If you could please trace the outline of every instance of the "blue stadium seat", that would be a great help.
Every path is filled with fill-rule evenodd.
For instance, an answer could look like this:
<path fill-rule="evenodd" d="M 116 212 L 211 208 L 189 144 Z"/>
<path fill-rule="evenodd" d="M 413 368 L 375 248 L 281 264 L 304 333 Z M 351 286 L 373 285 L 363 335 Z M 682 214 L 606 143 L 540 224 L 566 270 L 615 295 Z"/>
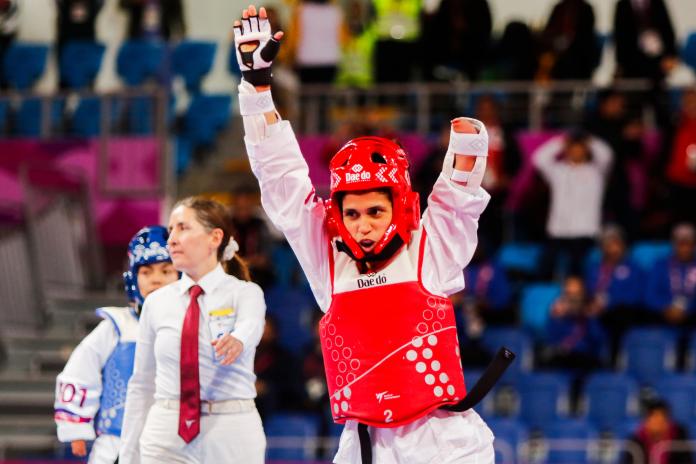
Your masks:
<path fill-rule="evenodd" d="M 518 462 L 525 462 L 519 458 L 521 445 L 527 441 L 529 437 L 529 431 L 526 425 L 516 420 L 506 419 L 488 419 L 485 421 L 495 436 L 494 446 L 495 450 L 495 462 L 505 464 L 514 464 Z"/>
<path fill-rule="evenodd" d="M 546 328 L 551 304 L 561 294 L 561 289 L 558 284 L 544 283 L 538 283 L 525 286 L 522 291 L 520 305 L 520 317 L 522 327 L 531 331 L 537 337 L 542 337 Z"/>
<path fill-rule="evenodd" d="M 193 157 L 193 147 L 190 138 L 183 136 L 177 136 L 175 139 L 175 165 L 177 174 L 181 174 L 185 172 L 191 164 Z"/>
<path fill-rule="evenodd" d="M 671 250 L 671 243 L 664 241 L 644 241 L 640 242 L 637 242 L 631 247 L 630 254 L 633 260 L 642 268 L 647 271 L 650 271 L 654 263 L 658 260 L 670 254 Z"/>
<path fill-rule="evenodd" d="M 83 88 L 91 86 L 100 69 L 103 56 L 105 50 L 105 46 L 97 42 L 85 41 L 72 41 L 66 43 L 61 50 L 59 66 L 61 79 L 69 88 Z"/>
<path fill-rule="evenodd" d="M 657 394 L 666 401 L 670 406 L 672 416 L 679 422 L 683 424 L 689 424 L 696 421 L 696 375 L 689 374 L 683 375 L 671 375 L 665 376 L 654 383 Z"/>
<path fill-rule="evenodd" d="M 314 329 L 312 325 L 314 311 L 318 311 L 314 302 L 313 297 L 301 289 L 276 285 L 265 292 L 265 296 L 267 307 L 267 312 L 277 320 L 280 344 L 297 355 L 314 337 Z"/>
<path fill-rule="evenodd" d="M 85 97 L 80 99 L 71 119 L 71 134 L 81 137 L 95 137 L 99 135 L 102 129 L 101 122 L 101 113 L 102 107 L 107 101 L 105 97 Z M 123 102 L 117 99 L 108 99 L 109 110 L 109 115 L 108 122 L 111 128 L 118 119 L 119 114 L 122 112 Z"/>
<path fill-rule="evenodd" d="M 297 275 L 303 273 L 295 254 L 287 244 L 283 243 L 275 246 L 271 252 L 271 257 L 274 264 L 276 283 L 283 286 L 291 286 L 293 278 Z"/>
<path fill-rule="evenodd" d="M 501 266 L 508 272 L 516 272 L 531 275 L 537 275 L 539 271 L 540 260 L 542 255 L 543 249 L 542 244 L 523 242 L 511 242 L 503 244 L 498 255 L 498 260 Z"/>
<path fill-rule="evenodd" d="M 315 457 L 315 439 L 318 433 L 318 422 L 315 416 L 304 414 L 275 414 L 264 421 L 264 431 L 267 437 L 267 459 L 304 461 L 311 460 Z"/>
<path fill-rule="evenodd" d="M 116 68 L 119 75 L 128 86 L 136 86 L 142 84 L 149 79 L 155 77 L 161 68 L 165 54 L 165 44 L 161 42 L 146 40 L 128 40 L 123 43 L 118 52 L 116 63 Z"/>
<path fill-rule="evenodd" d="M 217 135 L 229 121 L 231 112 L 231 97 L 228 95 L 196 95 L 192 100 L 190 105 L 184 117 L 184 134 L 188 137 L 195 148 L 201 146 L 209 146 L 213 144 Z"/>
<path fill-rule="evenodd" d="M 626 333 L 621 344 L 620 364 L 625 370 L 642 384 L 652 385 L 665 374 L 674 370 L 676 364 L 677 352 L 676 348 L 677 338 L 675 332 L 667 328 L 635 328 Z"/>
<path fill-rule="evenodd" d="M 186 87 L 189 92 L 196 93 L 200 91 L 201 82 L 204 76 L 210 71 L 212 67 L 216 49 L 216 43 L 212 42 L 194 41 L 185 40 L 178 44 L 175 48 L 172 55 L 172 70 L 175 75 L 179 75 L 184 79 Z"/>
<path fill-rule="evenodd" d="M 145 96 L 139 96 L 130 99 L 124 103 L 128 106 L 126 112 L 128 127 L 128 133 L 138 135 L 149 135 L 154 133 L 155 127 L 155 118 L 157 101 L 154 98 Z"/>
<path fill-rule="evenodd" d="M 597 430 L 589 423 L 583 420 L 572 419 L 559 421 L 547 425 L 544 429 L 544 436 L 549 450 L 546 462 L 551 463 L 576 464 L 583 464 L 595 461 L 591 451 L 598 437 Z"/>
<path fill-rule="evenodd" d="M 37 137 L 41 136 L 42 112 L 45 103 L 39 98 L 26 98 L 21 104 L 15 118 L 15 131 L 18 136 Z M 61 124 L 63 116 L 64 104 L 64 100 L 60 99 L 56 99 L 48 103 L 49 116 L 49 129 L 52 130 Z"/>
<path fill-rule="evenodd" d="M 694 70 L 696 71 L 696 31 L 692 31 L 688 36 L 684 44 L 681 54 L 682 60 Z"/>
<path fill-rule="evenodd" d="M 523 375 L 517 379 L 517 389 L 519 396 L 519 419 L 523 421 L 530 426 L 542 428 L 548 424 L 567 416 L 569 409 L 569 397 L 570 381 L 568 376 L 563 374 L 546 372 Z"/>
<path fill-rule="evenodd" d="M 482 343 L 491 353 L 496 353 L 501 346 L 505 346 L 516 354 L 516 360 L 510 365 L 505 374 L 506 378 L 511 379 L 523 372 L 532 370 L 534 358 L 533 346 L 531 338 L 528 334 L 521 329 L 513 328 L 504 328 L 488 327 L 483 334 Z"/>
<path fill-rule="evenodd" d="M 3 64 L 4 77 L 10 86 L 19 90 L 25 90 L 30 89 L 41 76 L 44 73 L 48 51 L 48 45 L 40 44 L 18 43 L 13 43 L 6 52 Z"/>
<path fill-rule="evenodd" d="M 617 426 L 623 423 L 628 419 L 637 415 L 638 409 L 638 386 L 635 380 L 625 374 L 617 373 L 601 372 L 590 375 L 584 387 L 583 400 L 586 416 L 599 430 L 612 430 Z"/>

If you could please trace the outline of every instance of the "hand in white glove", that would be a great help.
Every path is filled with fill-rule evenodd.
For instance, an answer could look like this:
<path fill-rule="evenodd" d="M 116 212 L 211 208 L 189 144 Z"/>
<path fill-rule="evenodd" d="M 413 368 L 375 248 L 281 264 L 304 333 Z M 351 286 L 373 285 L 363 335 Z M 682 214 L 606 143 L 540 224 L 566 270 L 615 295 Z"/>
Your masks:
<path fill-rule="evenodd" d="M 255 6 L 251 5 L 242 12 L 242 20 L 234 21 L 234 39 L 238 63 L 244 80 L 257 87 L 270 85 L 272 76 L 271 69 L 272 62 L 278 52 L 283 32 L 271 33 L 271 28 L 265 8 L 261 7 L 257 15 Z"/>

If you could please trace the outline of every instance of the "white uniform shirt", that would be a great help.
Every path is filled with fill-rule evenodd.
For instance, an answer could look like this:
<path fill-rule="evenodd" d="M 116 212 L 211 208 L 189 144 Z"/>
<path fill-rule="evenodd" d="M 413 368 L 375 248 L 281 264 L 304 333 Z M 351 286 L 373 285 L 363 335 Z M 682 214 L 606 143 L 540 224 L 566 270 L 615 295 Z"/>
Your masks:
<path fill-rule="evenodd" d="M 201 286 L 204 292 L 198 299 L 201 313 L 199 323 L 199 374 L 202 401 L 219 401 L 235 399 L 253 399 L 256 395 L 253 367 L 255 352 L 263 331 L 266 309 L 262 290 L 254 283 L 240 280 L 224 272 L 220 264 L 215 269 L 201 278 L 197 284 Z M 134 372 L 129 382 L 122 436 L 120 463 L 138 462 L 138 442 L 149 410 L 155 400 L 163 399 L 178 400 L 180 395 L 180 358 L 181 334 L 184 318 L 190 301 L 189 288 L 197 283 L 184 273 L 180 280 L 157 290 L 148 296 L 143 307 L 136 350 Z M 237 316 L 232 335 L 243 343 L 244 350 L 232 365 L 223 366 L 215 358 L 209 326 L 210 311 L 233 308 Z"/>
<path fill-rule="evenodd" d="M 56 387 L 56 397 L 54 405 L 58 439 L 62 442 L 70 442 L 78 440 L 94 440 L 96 436 L 94 419 L 99 409 L 102 390 L 102 369 L 118 343 L 119 337 L 112 322 L 103 319 L 88 336 L 83 339 L 73 351 L 62 372 L 57 376 Z"/>
<path fill-rule="evenodd" d="M 582 164 L 573 164 L 557 159 L 565 144 L 564 135 L 549 140 L 534 153 L 533 163 L 550 185 L 551 202 L 547 225 L 547 233 L 554 238 L 569 238 L 594 237 L 600 232 L 602 202 L 606 184 L 606 177 L 612 161 L 612 150 L 606 143 L 596 138 L 591 138 L 589 146 L 592 155 L 590 161 Z"/>
<path fill-rule="evenodd" d="M 331 286 L 328 253 L 328 239 L 324 226 L 325 207 L 317 198 L 308 175 L 308 167 L 302 155 L 289 123 L 285 121 L 265 127 L 252 118 L 245 118 L 247 133 L 245 140 L 252 169 L 259 181 L 263 206 L 273 223 L 282 230 L 295 253 L 307 277 L 315 297 L 321 309 L 327 311 L 331 303 Z M 470 260 L 477 244 L 478 219 L 491 197 L 481 188 L 472 193 L 448 179 L 443 172 L 435 183 L 421 225 L 427 232 L 422 269 L 422 281 L 428 291 L 441 295 L 447 295 L 463 290 L 464 283 L 462 270 Z M 450 447 L 452 435 L 469 434 L 471 429 L 462 426 L 462 416 L 437 411 L 406 426 L 391 428 L 371 428 L 371 439 L 376 451 L 374 458 L 383 462 L 421 463 L 425 457 L 449 460 L 455 452 Z M 341 439 L 341 448 L 335 462 L 360 462 L 360 448 L 354 421 L 349 421 Z M 418 248 L 418 240 L 411 241 L 410 248 Z M 452 163 L 453 157 L 449 154 L 444 163 Z"/>

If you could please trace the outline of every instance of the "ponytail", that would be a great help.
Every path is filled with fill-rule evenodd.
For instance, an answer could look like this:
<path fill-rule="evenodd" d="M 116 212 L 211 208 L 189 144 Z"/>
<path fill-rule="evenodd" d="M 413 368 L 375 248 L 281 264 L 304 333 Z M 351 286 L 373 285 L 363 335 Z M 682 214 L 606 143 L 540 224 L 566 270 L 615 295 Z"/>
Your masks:
<path fill-rule="evenodd" d="M 220 245 L 217 251 L 217 259 L 222 265 L 226 273 L 245 281 L 251 281 L 250 271 L 247 264 L 236 252 L 231 260 L 223 260 L 224 251 L 232 237 L 232 221 L 230 210 L 220 202 L 210 199 L 198 196 L 194 196 L 185 198 L 177 202 L 174 208 L 180 205 L 193 209 L 199 222 L 209 231 L 219 228 L 223 231 L 223 237 Z"/>
<path fill-rule="evenodd" d="M 221 261 L 225 272 L 236 277 L 241 280 L 251 281 L 251 277 L 249 268 L 245 260 L 235 253 L 231 260 Z"/>

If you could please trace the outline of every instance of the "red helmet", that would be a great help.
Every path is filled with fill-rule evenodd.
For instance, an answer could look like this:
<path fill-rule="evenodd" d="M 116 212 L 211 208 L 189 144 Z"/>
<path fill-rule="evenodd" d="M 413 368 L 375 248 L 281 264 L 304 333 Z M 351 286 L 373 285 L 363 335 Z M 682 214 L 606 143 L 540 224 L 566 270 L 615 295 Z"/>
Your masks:
<path fill-rule="evenodd" d="M 338 234 L 356 259 L 365 258 L 365 253 L 346 228 L 343 222 L 341 207 L 337 200 L 337 193 L 342 192 L 352 192 L 388 188 L 391 192 L 393 207 L 392 222 L 374 248 L 373 254 L 379 254 L 398 235 L 405 244 L 410 243 L 411 231 L 418 227 L 420 219 L 419 197 L 417 192 L 413 192 L 408 171 L 409 163 L 405 151 L 397 144 L 387 139 L 379 137 L 359 137 L 349 141 L 334 155 L 329 166 L 331 175 L 330 198 L 326 203 L 327 209 L 326 222 L 327 230 L 332 237 Z"/>

